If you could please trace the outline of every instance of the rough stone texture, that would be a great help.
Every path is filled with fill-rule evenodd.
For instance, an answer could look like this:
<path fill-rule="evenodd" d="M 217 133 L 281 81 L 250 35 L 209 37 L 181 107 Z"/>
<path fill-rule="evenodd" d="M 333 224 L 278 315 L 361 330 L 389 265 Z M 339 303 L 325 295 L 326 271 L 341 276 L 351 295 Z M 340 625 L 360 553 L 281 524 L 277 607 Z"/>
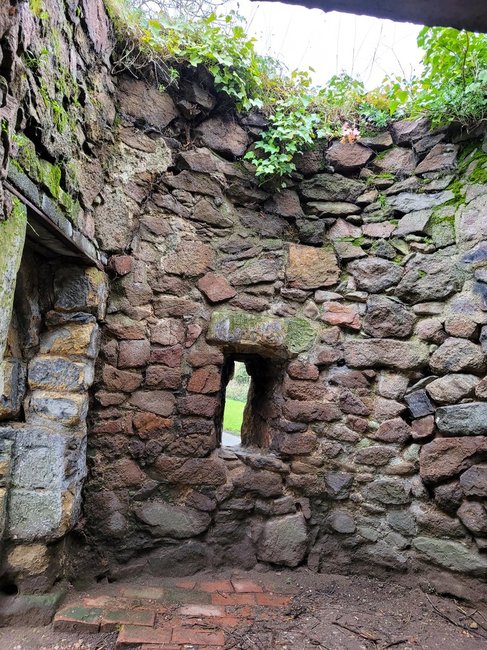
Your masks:
<path fill-rule="evenodd" d="M 321 287 L 326 287 L 335 285 L 338 281 L 339 277 L 339 269 L 335 254 L 329 249 L 290 244 L 289 248 L 288 261 L 286 269 L 286 278 L 290 287 L 302 289 L 315 289 Z"/>
<path fill-rule="evenodd" d="M 417 318 L 403 305 L 399 302 L 394 301 L 388 298 L 377 296 L 371 296 L 367 303 L 367 310 L 366 315 L 363 321 L 363 330 L 372 337 L 379 338 L 395 337 L 404 338 L 408 336 L 412 333 Z"/>
<path fill-rule="evenodd" d="M 483 435 L 487 434 L 487 403 L 480 403 L 473 402 L 466 404 L 461 404 L 441 407 L 436 410 L 436 423 L 439 430 L 446 435 Z"/>
<path fill-rule="evenodd" d="M 157 84 L 114 75 L 108 65 L 111 35 L 101 2 L 43 0 L 48 18 L 39 21 L 25 4 L 9 23 L 21 20 L 20 31 L 0 37 L 0 58 L 9 93 L 6 107 L 1 104 L 2 148 L 12 131 L 30 127 L 10 148 L 9 180 L 94 262 L 67 264 L 56 247 L 47 265 L 25 254 L 18 277 L 13 320 L 5 347 L 12 309 L 15 253 L 8 259 L 0 332 L 4 385 L 1 398 L 0 523 L 12 578 L 23 588 L 26 573 L 38 576 L 31 545 L 39 545 L 39 562 L 55 562 L 45 570 L 46 586 L 62 565 L 75 576 L 121 575 L 148 566 L 156 575 L 179 574 L 228 563 L 251 567 L 258 561 L 297 567 L 321 547 L 320 570 L 354 569 L 425 570 L 483 571 L 486 441 L 483 410 L 487 395 L 484 379 L 487 334 L 486 209 L 484 185 L 467 179 L 481 161 L 455 166 L 480 140 L 452 142 L 453 129 L 430 132 L 427 120 L 401 121 L 384 133 L 353 144 L 319 141 L 315 150 L 296 157 L 298 171 L 285 191 L 260 186 L 242 157 L 266 122 L 258 113 L 240 117 L 221 93 L 216 97 L 204 69 L 181 71 L 180 85 L 161 93 Z M 240 447 L 220 448 L 224 390 L 235 360 L 245 362 L 252 379 Z M 52 49 L 52 25 L 59 42 L 49 75 L 42 69 L 33 74 L 27 53 Z M 23 218 L 0 190 L 2 245 L 13 217 Z M 41 101 L 45 89 L 69 119 L 69 129 L 58 129 L 50 106 Z M 109 255 L 110 292 L 105 314 L 106 282 L 93 263 L 103 264 Z M 58 82 L 75 78 L 80 100 L 75 103 Z M 81 521 L 81 493 L 87 455 L 90 461 Z M 95 381 L 86 441 L 87 391 Z M 75 546 L 61 539 L 79 521 Z M 332 173 L 330 163 L 347 175 Z"/>
<path fill-rule="evenodd" d="M 197 132 L 203 144 L 213 150 L 224 155 L 238 157 L 243 155 L 246 151 L 249 140 L 246 131 L 240 127 L 238 123 L 218 117 L 214 117 L 205 121 L 198 126 Z"/>
<path fill-rule="evenodd" d="M 306 551 L 307 543 L 307 529 L 305 520 L 302 514 L 295 514 L 269 520 L 266 524 L 258 544 L 258 548 L 257 555 L 258 559 L 275 564 L 293 567 L 297 566 L 303 559 Z"/>

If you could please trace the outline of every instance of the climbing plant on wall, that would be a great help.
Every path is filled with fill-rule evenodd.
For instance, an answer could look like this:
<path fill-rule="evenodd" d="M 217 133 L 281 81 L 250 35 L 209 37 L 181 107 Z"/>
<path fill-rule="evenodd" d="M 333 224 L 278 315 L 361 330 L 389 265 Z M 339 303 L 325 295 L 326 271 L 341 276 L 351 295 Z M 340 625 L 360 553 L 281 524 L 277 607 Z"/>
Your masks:
<path fill-rule="evenodd" d="M 120 47 L 115 62 L 115 70 L 142 70 L 150 64 L 163 88 L 176 83 L 184 67 L 205 67 L 212 75 L 216 89 L 233 100 L 237 111 L 246 112 L 257 109 L 267 117 L 267 126 L 245 158 L 254 165 L 256 175 L 264 181 L 281 178 L 294 172 L 294 155 L 312 146 L 315 139 L 342 135 L 344 123 L 353 125 L 352 133 L 384 128 L 393 119 L 427 115 L 435 126 L 455 120 L 468 127 L 487 118 L 487 35 L 470 33 L 449 28 L 425 28 L 419 33 L 418 44 L 424 51 L 422 76 L 409 79 L 387 77 L 378 88 L 368 92 L 362 82 L 345 73 L 333 76 L 323 87 L 314 87 L 309 72 L 300 71 L 284 74 L 282 66 L 270 57 L 263 57 L 256 52 L 254 39 L 248 37 L 241 20 L 235 12 L 220 18 L 215 13 L 196 19 L 148 13 L 134 7 L 135 0 L 105 0 L 117 32 Z"/>

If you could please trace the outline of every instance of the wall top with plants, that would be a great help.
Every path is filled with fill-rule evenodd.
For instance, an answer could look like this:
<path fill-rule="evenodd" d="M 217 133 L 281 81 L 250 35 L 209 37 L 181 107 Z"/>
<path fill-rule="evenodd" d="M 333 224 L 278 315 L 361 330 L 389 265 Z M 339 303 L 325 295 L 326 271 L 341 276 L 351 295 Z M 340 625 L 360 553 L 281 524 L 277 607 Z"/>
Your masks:
<path fill-rule="evenodd" d="M 386 77 L 380 86 L 368 91 L 361 81 L 345 73 L 335 75 L 322 87 L 313 86 L 309 72 L 301 71 L 286 72 L 277 60 L 257 54 L 254 39 L 249 38 L 238 15 L 234 13 L 224 16 L 210 15 L 198 18 L 181 15 L 175 17 L 135 7 L 138 0 L 105 0 L 115 28 L 117 47 L 114 54 L 115 70 L 142 76 L 149 70 L 152 77 L 163 88 L 176 87 L 188 69 L 203 67 L 210 73 L 213 89 L 231 99 L 237 112 L 260 111 L 265 117 L 266 125 L 246 158 L 254 165 L 256 176 L 262 180 L 285 176 L 295 170 L 293 160 L 296 154 L 312 146 L 315 139 L 341 137 L 351 140 L 386 127 L 391 121 L 410 117 L 427 116 L 434 127 L 455 121 L 468 128 L 473 128 L 487 118 L 487 35 L 470 33 L 449 28 L 423 28 L 418 37 L 418 46 L 424 50 L 422 75 L 410 78 Z"/>

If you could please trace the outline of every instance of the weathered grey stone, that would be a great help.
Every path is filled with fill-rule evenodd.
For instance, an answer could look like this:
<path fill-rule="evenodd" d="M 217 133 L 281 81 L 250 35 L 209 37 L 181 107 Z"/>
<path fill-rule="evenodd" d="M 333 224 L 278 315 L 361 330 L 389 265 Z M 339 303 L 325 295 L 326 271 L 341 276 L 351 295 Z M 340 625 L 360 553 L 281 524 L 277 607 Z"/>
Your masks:
<path fill-rule="evenodd" d="M 348 143 L 334 142 L 331 147 L 327 150 L 326 155 L 327 160 L 336 170 L 345 172 L 357 170 L 364 166 L 374 155 L 372 150 L 360 143 Z"/>
<path fill-rule="evenodd" d="M 409 311 L 409 309 L 399 302 L 382 296 L 371 296 L 367 302 L 367 309 L 365 317 L 362 322 L 362 327 L 364 331 L 371 336 L 377 338 L 397 337 L 402 338 L 409 336 L 413 331 L 416 320 L 415 315 Z"/>
<path fill-rule="evenodd" d="M 391 134 L 387 131 L 383 132 L 373 136 L 360 136 L 359 141 L 360 143 L 377 151 L 381 151 L 386 149 L 392 146 L 393 142 Z"/>
<path fill-rule="evenodd" d="M 461 538 L 465 536 L 465 532 L 457 518 L 444 513 L 433 504 L 427 503 L 416 502 L 412 504 L 410 509 L 416 520 L 420 533 L 433 535 L 436 537 Z"/>
<path fill-rule="evenodd" d="M 486 356 L 481 347 L 465 339 L 450 337 L 432 355 L 430 361 L 430 366 L 432 371 L 437 374 L 456 373 L 454 372 L 480 374 L 484 373 L 487 367 L 486 362 Z"/>
<path fill-rule="evenodd" d="M 386 289 L 399 283 L 403 274 L 403 270 L 398 264 L 381 258 L 371 257 L 355 261 L 348 265 L 348 269 L 352 274 L 359 289 L 363 289 L 372 293 L 378 293 Z"/>
<path fill-rule="evenodd" d="M 408 119 L 395 122 L 391 125 L 391 131 L 394 141 L 398 144 L 412 143 L 427 135 L 429 131 L 429 122 L 427 118 L 420 118 L 413 120 Z"/>
<path fill-rule="evenodd" d="M 278 318 L 235 311 L 216 312 L 212 314 L 207 334 L 208 342 L 222 345 L 243 352 L 254 351 L 266 355 L 285 357 L 291 357 L 310 348 L 316 335 L 309 322 L 302 319 L 292 318 Z"/>
<path fill-rule="evenodd" d="M 99 319 L 103 319 L 105 315 L 105 306 L 108 296 L 108 287 L 106 274 L 94 267 L 85 268 L 68 265 L 58 270 L 55 275 L 54 284 L 55 301 L 54 308 L 59 311 L 76 312 L 89 312 L 95 314 Z"/>
<path fill-rule="evenodd" d="M 458 510 L 457 515 L 465 526 L 475 535 L 483 536 L 487 536 L 487 512 L 481 503 L 472 501 L 464 501 Z"/>
<path fill-rule="evenodd" d="M 299 565 L 304 558 L 307 546 L 307 529 L 305 520 L 301 512 L 293 515 L 288 515 L 281 517 L 268 520 L 264 526 L 263 532 L 258 543 L 257 556 L 259 560 L 278 565 L 283 565 L 293 567 Z"/>
<path fill-rule="evenodd" d="M 415 173 L 420 174 L 428 172 L 450 170 L 455 167 L 458 150 L 458 145 L 450 144 L 436 144 L 417 167 Z"/>
<path fill-rule="evenodd" d="M 341 201 L 354 203 L 357 198 L 362 194 L 365 188 L 365 184 L 359 181 L 341 176 L 338 174 L 319 174 L 308 180 L 303 181 L 300 186 L 300 190 L 304 198 L 317 201 Z"/>
<path fill-rule="evenodd" d="M 405 395 L 405 399 L 409 410 L 414 418 L 418 418 L 426 416 L 434 412 L 434 407 L 429 399 L 425 390 L 416 390 Z"/>
<path fill-rule="evenodd" d="M 396 174 L 403 177 L 412 173 L 416 165 L 416 156 L 412 150 L 405 148 L 395 147 L 373 161 L 371 165 L 372 169 L 381 173 L 383 172 Z"/>
<path fill-rule="evenodd" d="M 14 488 L 10 491 L 9 500 L 9 534 L 20 541 L 32 541 L 38 539 L 49 541 L 62 536 L 66 531 L 61 528 L 62 514 L 62 493 L 58 490 L 31 490 Z"/>
<path fill-rule="evenodd" d="M 329 472 L 324 476 L 325 491 L 331 498 L 338 499 L 344 499 L 348 498 L 351 487 L 353 483 L 353 475 L 346 472 Z"/>
<path fill-rule="evenodd" d="M 381 372 L 379 377 L 378 386 L 378 392 L 380 396 L 390 399 L 401 399 L 405 394 L 409 381 L 408 377 L 406 375 L 387 372 Z"/>
<path fill-rule="evenodd" d="M 411 537 L 417 534 L 417 526 L 415 518 L 409 510 L 392 510 L 387 515 L 387 522 L 393 529 L 403 535 Z"/>
<path fill-rule="evenodd" d="M 407 263 L 404 274 L 394 293 L 405 302 L 413 304 L 420 302 L 428 302 L 445 298 L 461 288 L 463 280 L 463 275 L 451 255 L 436 254 L 432 255 L 417 254 Z"/>
<path fill-rule="evenodd" d="M 199 125 L 196 132 L 204 145 L 215 151 L 224 155 L 235 157 L 243 156 L 247 148 L 249 142 L 247 133 L 241 126 L 231 119 L 227 119 L 218 116 L 206 120 Z"/>
<path fill-rule="evenodd" d="M 178 111 L 174 103 L 169 94 L 160 92 L 156 86 L 146 84 L 144 81 L 139 80 L 128 77 L 124 77 L 119 84 L 119 93 L 120 107 L 122 112 L 138 120 L 142 120 L 151 125 L 160 129 L 164 128 L 179 115 Z"/>
<path fill-rule="evenodd" d="M 481 464 L 473 466 L 463 473 L 460 478 L 460 485 L 464 493 L 468 496 L 487 497 L 487 464 Z"/>
<path fill-rule="evenodd" d="M 413 544 L 414 548 L 427 557 L 433 563 L 453 571 L 470 574 L 480 577 L 487 575 L 487 560 L 481 556 L 475 551 L 460 543 L 446 540 L 426 537 L 418 537 L 413 540 Z"/>
<path fill-rule="evenodd" d="M 354 533 L 356 529 L 356 525 L 354 519 L 351 514 L 346 511 L 342 510 L 335 510 L 327 517 L 327 521 L 330 527 L 336 532 L 343 534 L 349 534 Z"/>
<path fill-rule="evenodd" d="M 420 210 L 406 214 L 402 217 L 393 233 L 393 235 L 400 237 L 413 233 L 423 233 L 426 229 L 433 213 L 431 209 L 429 210 Z"/>
<path fill-rule="evenodd" d="M 366 486 L 365 491 L 365 495 L 367 499 L 387 505 L 402 505 L 410 502 L 411 498 L 409 491 L 403 481 L 395 479 L 377 479 Z"/>
<path fill-rule="evenodd" d="M 455 515 L 465 496 L 463 489 L 458 481 L 454 481 L 440 485 L 434 488 L 434 499 L 440 508 L 451 515 Z"/>
<path fill-rule="evenodd" d="M 282 264 L 281 259 L 273 257 L 262 257 L 248 262 L 234 273 L 229 276 L 229 281 L 235 286 L 259 284 L 262 282 L 273 282 L 277 280 L 281 272 Z"/>
<path fill-rule="evenodd" d="M 46 425 L 50 422 L 56 424 L 67 426 L 75 426 L 85 421 L 88 409 L 88 395 L 84 393 L 80 394 L 71 393 L 67 394 L 61 394 L 48 391 L 38 390 L 34 390 L 28 397 L 25 404 L 25 408 L 28 414 L 28 420 L 33 423 L 43 424 Z"/>
<path fill-rule="evenodd" d="M 459 435 L 474 436 L 487 434 L 487 402 L 474 402 L 470 403 L 439 407 L 436 412 L 436 423 L 439 430 L 443 433 L 450 436 Z"/>
<path fill-rule="evenodd" d="M 487 459 L 487 437 L 483 436 L 476 437 L 438 438 L 423 446 L 420 453 L 420 474 L 423 480 L 428 483 L 437 483 L 456 476 L 473 465 Z"/>
<path fill-rule="evenodd" d="M 369 368 L 382 367 L 403 370 L 414 369 L 422 366 L 427 362 L 429 355 L 427 346 L 421 343 L 403 342 L 392 339 L 372 339 L 370 340 L 362 340 L 346 341 L 344 344 L 344 351 L 345 361 L 349 366 L 359 368 Z"/>
<path fill-rule="evenodd" d="M 458 402 L 464 398 L 473 394 L 475 387 L 479 382 L 479 378 L 473 375 L 463 374 L 453 374 L 441 377 L 433 381 L 426 386 L 426 391 L 433 400 L 440 404 L 449 404 Z"/>
<path fill-rule="evenodd" d="M 484 240 L 487 236 L 487 197 L 484 193 L 476 198 L 466 205 L 460 206 L 456 214 L 455 221 L 455 228 L 458 242 L 474 242 Z"/>
<path fill-rule="evenodd" d="M 311 213 L 321 216 L 329 215 L 336 216 L 346 216 L 360 213 L 360 207 L 354 203 L 339 201 L 320 201 L 318 202 L 309 202 L 307 206 Z"/>
<path fill-rule="evenodd" d="M 382 445 L 370 445 L 372 446 L 360 449 L 356 452 L 354 457 L 355 463 L 376 466 L 381 466 L 385 465 L 397 455 L 396 450 L 388 446 Z"/>
<path fill-rule="evenodd" d="M 94 372 L 93 364 L 91 362 L 85 363 L 79 363 L 61 357 L 47 356 L 36 356 L 29 364 L 28 373 L 28 380 L 30 389 L 52 390 L 56 392 L 78 392 L 87 390 L 93 382 Z"/>
<path fill-rule="evenodd" d="M 151 534 L 157 537 L 169 537 L 181 539 L 195 536 L 205 531 L 209 526 L 211 519 L 210 515 L 206 513 L 192 508 L 174 505 L 163 501 L 148 501 L 135 510 L 136 517 L 144 523 L 150 526 L 150 530 Z"/>
<path fill-rule="evenodd" d="M 388 197 L 387 201 L 390 206 L 399 212 L 406 213 L 416 212 L 431 209 L 437 207 L 453 199 L 455 194 L 450 190 L 446 190 L 441 192 L 435 193 L 422 194 L 410 192 L 404 192 L 394 196 Z"/>

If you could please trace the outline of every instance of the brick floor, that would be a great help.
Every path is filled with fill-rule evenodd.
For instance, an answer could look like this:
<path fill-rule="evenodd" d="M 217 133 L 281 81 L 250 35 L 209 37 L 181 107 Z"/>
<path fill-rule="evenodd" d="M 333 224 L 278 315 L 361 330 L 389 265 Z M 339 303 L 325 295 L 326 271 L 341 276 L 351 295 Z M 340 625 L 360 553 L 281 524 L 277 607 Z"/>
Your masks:
<path fill-rule="evenodd" d="M 250 623 L 254 620 L 270 620 L 277 614 L 276 608 L 285 610 L 291 601 L 291 595 L 275 593 L 265 585 L 236 576 L 230 580 L 199 580 L 162 578 L 158 586 L 115 584 L 97 588 L 97 593 L 73 598 L 71 602 L 58 611 L 54 620 L 54 628 L 66 631 L 93 632 L 118 631 L 117 650 L 127 650 L 132 647 L 146 650 L 223 650 L 227 636 L 237 625 Z"/>

